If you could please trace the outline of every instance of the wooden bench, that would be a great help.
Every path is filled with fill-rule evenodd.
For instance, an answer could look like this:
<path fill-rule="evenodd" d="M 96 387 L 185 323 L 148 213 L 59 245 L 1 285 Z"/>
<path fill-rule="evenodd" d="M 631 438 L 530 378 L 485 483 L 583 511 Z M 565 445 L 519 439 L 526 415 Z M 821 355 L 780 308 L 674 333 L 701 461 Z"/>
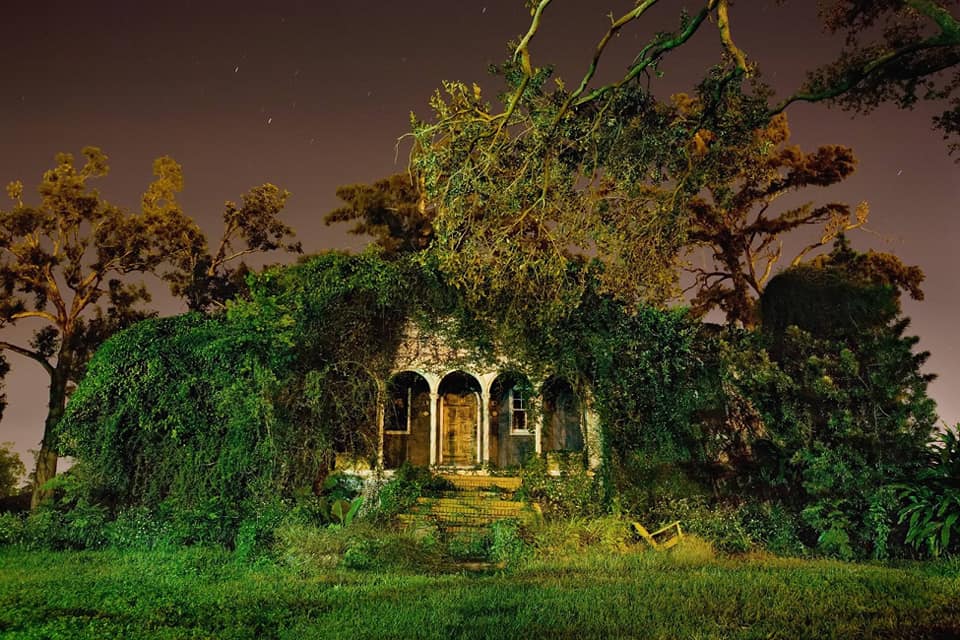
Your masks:
<path fill-rule="evenodd" d="M 682 531 L 680 525 L 680 521 L 676 521 L 665 526 L 651 533 L 641 524 L 637 522 L 633 522 L 631 526 L 635 533 L 649 544 L 654 549 L 660 551 L 668 549 L 676 545 L 682 537 Z"/>

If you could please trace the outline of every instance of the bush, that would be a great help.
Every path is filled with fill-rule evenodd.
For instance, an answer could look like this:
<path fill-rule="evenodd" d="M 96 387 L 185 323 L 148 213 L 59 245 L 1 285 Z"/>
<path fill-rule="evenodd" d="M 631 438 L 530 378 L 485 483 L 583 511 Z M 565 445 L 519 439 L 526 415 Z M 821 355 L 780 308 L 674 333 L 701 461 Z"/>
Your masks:
<path fill-rule="evenodd" d="M 282 525 L 275 530 L 274 552 L 281 561 L 306 573 L 317 573 L 326 572 L 339 567 L 356 570 L 437 571 L 447 567 L 447 557 L 435 538 L 430 536 L 416 536 L 410 533 L 389 531 L 369 525 L 358 523 L 348 528 L 317 527 L 302 525 Z"/>
<path fill-rule="evenodd" d="M 20 514 L 10 513 L 4 513 L 0 515 L 0 546 L 20 544 L 24 541 L 25 535 L 25 526 L 24 519 Z"/>
<path fill-rule="evenodd" d="M 546 516 L 559 519 L 599 516 L 606 511 L 602 496 L 602 491 L 596 478 L 581 468 L 566 472 L 559 476 L 551 476 L 547 474 L 545 461 L 536 456 L 528 460 L 521 471 L 522 480 L 521 495 L 538 503 L 543 509 Z"/>
<path fill-rule="evenodd" d="M 429 495 L 436 495 L 440 492 L 454 489 L 454 485 L 449 481 L 435 474 L 428 468 L 411 465 L 406 462 L 397 469 L 392 478 L 380 487 L 375 500 L 370 501 L 370 509 L 367 515 L 376 521 L 385 522 L 391 520 L 399 514 L 404 512 L 414 505 L 419 497 Z"/>
<path fill-rule="evenodd" d="M 546 555 L 566 556 L 588 550 L 604 553 L 614 552 L 618 553 L 627 550 L 634 540 L 628 522 L 612 515 L 603 517 L 577 518 L 554 520 L 537 529 L 534 533 L 534 545 L 538 553 Z"/>
<path fill-rule="evenodd" d="M 530 546 L 524 536 L 522 527 L 518 521 L 511 519 L 494 521 L 490 526 L 490 543 L 487 555 L 490 561 L 511 565 L 522 560 L 529 554 Z"/>
<path fill-rule="evenodd" d="M 772 553 L 783 556 L 805 556 L 807 550 L 801 541 L 798 534 L 799 524 L 795 515 L 781 504 L 770 502 L 762 503 L 747 503 L 740 509 L 740 518 L 746 533 L 752 541 Z"/>
<path fill-rule="evenodd" d="M 135 507 L 120 511 L 113 520 L 105 524 L 105 535 L 108 546 L 121 549 L 140 550 L 152 550 L 172 546 L 174 541 L 172 531 L 168 523 L 160 520 L 148 509 L 144 507 Z"/>
<path fill-rule="evenodd" d="M 934 557 L 960 551 L 960 438 L 959 425 L 940 434 L 930 445 L 930 458 L 927 467 L 920 472 L 914 482 L 898 485 L 899 495 L 903 505 L 899 513 L 899 523 L 908 523 L 905 542 L 916 550 Z"/>
<path fill-rule="evenodd" d="M 723 504 L 710 504 L 706 499 L 699 497 L 671 499 L 659 502 L 645 517 L 651 521 L 652 526 L 647 528 L 651 530 L 680 519 L 682 530 L 700 536 L 715 545 L 718 550 L 727 553 L 742 553 L 751 549 L 755 542 L 744 525 L 741 508 Z"/>

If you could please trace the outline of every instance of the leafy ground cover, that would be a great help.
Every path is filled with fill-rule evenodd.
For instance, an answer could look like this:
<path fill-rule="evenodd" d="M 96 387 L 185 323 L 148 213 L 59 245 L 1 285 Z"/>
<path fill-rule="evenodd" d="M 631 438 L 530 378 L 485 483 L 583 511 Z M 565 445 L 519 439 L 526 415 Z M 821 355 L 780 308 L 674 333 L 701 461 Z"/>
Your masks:
<path fill-rule="evenodd" d="M 670 552 L 582 553 L 572 556 L 537 556 L 504 571 L 432 573 L 306 568 L 271 559 L 240 563 L 229 551 L 199 548 L 144 552 L 125 551 L 39 552 L 0 547 L 0 634 L 5 638 L 554 638 L 847 638 L 854 637 L 939 638 L 960 636 L 960 562 L 887 565 L 852 564 L 837 561 L 786 559 L 763 556 L 717 557 L 694 542 Z"/>

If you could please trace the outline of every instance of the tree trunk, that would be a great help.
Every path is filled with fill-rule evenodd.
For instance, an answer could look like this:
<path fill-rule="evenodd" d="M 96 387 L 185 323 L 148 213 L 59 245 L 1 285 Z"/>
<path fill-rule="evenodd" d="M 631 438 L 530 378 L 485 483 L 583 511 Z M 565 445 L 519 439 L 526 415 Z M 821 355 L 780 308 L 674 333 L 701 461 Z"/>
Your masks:
<path fill-rule="evenodd" d="M 55 443 L 55 429 L 65 410 L 69 365 L 62 352 L 57 364 L 53 371 L 49 388 L 48 405 L 48 414 L 45 422 L 43 439 L 37 456 L 33 489 L 31 500 L 31 510 L 35 509 L 42 501 L 50 496 L 51 492 L 43 490 L 43 485 L 56 475 L 58 456 L 54 447 Z"/>

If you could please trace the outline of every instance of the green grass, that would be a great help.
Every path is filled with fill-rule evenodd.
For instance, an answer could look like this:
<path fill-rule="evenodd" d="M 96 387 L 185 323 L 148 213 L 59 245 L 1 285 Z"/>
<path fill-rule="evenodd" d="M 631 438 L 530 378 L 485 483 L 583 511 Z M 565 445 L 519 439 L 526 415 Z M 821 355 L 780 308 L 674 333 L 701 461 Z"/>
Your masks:
<path fill-rule="evenodd" d="M 693 545 L 675 552 L 583 553 L 534 559 L 510 571 L 485 574 L 453 573 L 444 574 L 384 573 L 338 569 L 308 570 L 267 560 L 252 564 L 239 563 L 227 552 L 196 548 L 165 552 L 32 552 L 0 548 L 0 634 L 5 638 L 420 638 L 924 638 L 960 637 L 960 563 L 913 564 L 896 567 L 763 557 L 717 558 Z"/>

